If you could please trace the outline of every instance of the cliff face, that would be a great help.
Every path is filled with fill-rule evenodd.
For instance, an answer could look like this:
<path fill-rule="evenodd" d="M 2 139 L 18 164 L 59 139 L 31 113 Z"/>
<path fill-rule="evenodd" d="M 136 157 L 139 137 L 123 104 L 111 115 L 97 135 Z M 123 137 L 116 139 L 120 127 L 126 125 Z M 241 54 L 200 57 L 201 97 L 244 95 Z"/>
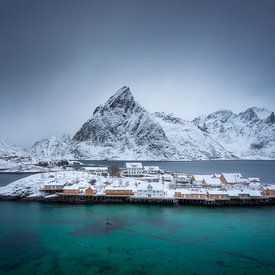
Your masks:
<path fill-rule="evenodd" d="M 82 146 L 101 147 L 110 148 L 110 151 L 118 151 L 111 153 L 119 154 L 123 157 L 128 158 L 150 158 L 167 159 L 177 157 L 177 152 L 175 148 L 169 141 L 164 131 L 158 122 L 142 107 L 137 103 L 128 87 L 122 87 L 119 91 L 109 98 L 105 104 L 97 107 L 92 116 L 73 137 L 73 141 L 77 143 L 82 142 Z M 81 150 L 78 149 L 78 154 L 82 154 Z"/>

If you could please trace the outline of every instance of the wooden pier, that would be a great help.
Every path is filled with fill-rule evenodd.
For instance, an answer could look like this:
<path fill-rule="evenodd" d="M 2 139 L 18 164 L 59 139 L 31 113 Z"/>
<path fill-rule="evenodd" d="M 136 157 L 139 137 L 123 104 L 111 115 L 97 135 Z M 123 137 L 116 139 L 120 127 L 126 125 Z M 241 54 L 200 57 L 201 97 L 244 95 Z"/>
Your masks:
<path fill-rule="evenodd" d="M 156 205 L 173 205 L 177 206 L 190 205 L 213 206 L 252 206 L 271 205 L 275 205 L 275 197 L 244 198 L 215 199 L 201 198 L 177 198 L 173 197 L 169 198 L 157 197 L 139 197 L 122 195 L 118 196 L 98 195 L 85 195 L 79 194 L 75 195 L 71 195 L 60 193 L 56 196 L 50 197 L 20 197 L 4 196 L 0 196 L 0 200 L 12 200 L 29 201 L 52 202 L 68 203 L 77 204 L 112 204 L 116 203 L 121 204 L 133 204 Z"/>
<path fill-rule="evenodd" d="M 102 195 L 93 195 L 89 196 L 85 195 L 71 195 L 59 194 L 55 199 L 49 199 L 60 202 L 71 203 L 86 203 L 90 204 L 105 203 L 118 203 L 125 204 L 129 203 L 133 204 L 156 205 L 191 205 L 214 206 L 247 206 L 270 205 L 275 205 L 275 197 L 246 198 L 238 198 L 218 199 L 214 199 L 202 198 L 198 199 L 178 198 L 173 197 L 169 198 L 157 197 L 139 197 L 123 195 L 118 196 Z"/>

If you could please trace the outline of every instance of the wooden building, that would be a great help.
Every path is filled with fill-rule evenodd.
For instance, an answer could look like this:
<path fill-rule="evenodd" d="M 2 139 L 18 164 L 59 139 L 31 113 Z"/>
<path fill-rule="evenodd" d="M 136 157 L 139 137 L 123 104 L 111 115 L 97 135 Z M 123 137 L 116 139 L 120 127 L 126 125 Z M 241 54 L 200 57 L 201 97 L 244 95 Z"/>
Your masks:
<path fill-rule="evenodd" d="M 223 184 L 248 184 L 250 183 L 248 179 L 241 177 L 243 176 L 239 173 L 222 173 L 220 179 Z"/>
<path fill-rule="evenodd" d="M 262 195 L 266 197 L 275 197 L 275 185 L 268 185 L 270 186 L 265 186 L 262 191 Z"/>
<path fill-rule="evenodd" d="M 74 185 L 70 186 L 65 186 L 63 190 L 63 194 L 68 195 L 78 195 L 80 192 L 80 190 L 78 186 L 73 186 Z"/>
<path fill-rule="evenodd" d="M 176 188 L 174 197 L 176 198 L 193 199 L 205 199 L 206 197 L 206 192 L 205 192 L 201 190 L 195 190 L 181 189 L 177 189 Z"/>
<path fill-rule="evenodd" d="M 225 200 L 229 200 L 229 195 L 226 191 L 218 190 L 209 190 L 207 193 L 207 198 L 210 199 Z"/>
<path fill-rule="evenodd" d="M 83 193 L 87 196 L 90 196 L 95 194 L 95 193 L 92 187 L 90 185 L 85 191 L 85 193 Z"/>
<path fill-rule="evenodd" d="M 64 184 L 54 183 L 48 183 L 50 184 L 45 184 L 43 188 L 42 187 L 42 191 L 49 193 L 51 193 L 62 192 L 64 187 Z"/>
<path fill-rule="evenodd" d="M 105 190 L 105 194 L 108 196 L 132 196 L 134 193 L 131 187 L 125 186 L 107 186 Z"/>
<path fill-rule="evenodd" d="M 221 187 L 222 182 L 221 182 L 220 178 L 209 177 L 205 177 L 202 181 L 202 186 L 205 187 L 213 188 L 214 187 Z"/>

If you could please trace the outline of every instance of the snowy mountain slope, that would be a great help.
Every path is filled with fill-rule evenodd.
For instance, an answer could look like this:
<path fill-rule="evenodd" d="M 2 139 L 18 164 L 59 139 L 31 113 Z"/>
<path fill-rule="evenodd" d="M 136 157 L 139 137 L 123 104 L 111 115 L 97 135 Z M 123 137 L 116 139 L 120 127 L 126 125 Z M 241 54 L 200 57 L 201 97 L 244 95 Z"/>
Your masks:
<path fill-rule="evenodd" d="M 194 119 L 194 123 L 203 131 L 211 136 L 215 140 L 219 141 L 225 148 L 240 158 L 247 159 L 275 159 L 275 126 L 274 113 L 263 108 L 252 107 L 243 112 L 236 114 L 231 111 L 225 110 L 220 110 L 205 117 L 198 117 Z"/>
<path fill-rule="evenodd" d="M 249 159 L 275 159 L 275 120 L 274 113 L 264 108 L 252 107 L 243 112 L 236 114 L 229 110 L 220 110 L 205 116 L 200 116 L 191 121 L 187 121 L 177 117 L 163 113 L 157 113 L 151 114 L 136 102 L 129 88 L 123 87 L 106 101 L 106 103 L 97 107 L 90 118 L 71 139 L 67 136 L 44 139 L 35 143 L 29 152 L 22 147 L 0 142 L 0 167 L 9 167 L 15 161 L 20 161 L 31 156 L 34 162 L 44 159 L 109 159 L 140 160 L 185 160 L 208 159 L 230 159 L 234 158 Z"/>
<path fill-rule="evenodd" d="M 1 140 L 0 141 L 0 158 L 3 159 L 9 160 L 21 158 L 27 158 L 29 157 L 29 153 L 28 150 L 20 146 L 16 145 L 13 144 L 7 141 Z"/>
<path fill-rule="evenodd" d="M 220 144 L 212 138 L 205 132 L 201 131 L 193 122 L 184 120 L 176 117 L 172 115 L 167 115 L 163 113 L 156 112 L 158 113 L 154 113 L 154 117 L 160 124 L 164 130 L 169 140 L 176 148 L 179 153 L 180 159 L 194 160 L 195 159 L 232 159 L 237 158 L 229 152 Z"/>
<path fill-rule="evenodd" d="M 64 134 L 61 138 L 57 137 L 53 137 L 49 139 L 43 139 L 39 141 L 35 142 L 30 151 L 32 156 L 35 160 L 39 160 L 41 159 L 45 160 L 56 159 L 71 159 L 75 157 L 70 153 L 70 143 L 71 141 L 69 136 L 65 135 Z"/>
<path fill-rule="evenodd" d="M 30 159 L 30 154 L 27 149 L 17 145 L 15 145 L 7 141 L 1 140 L 0 141 L 0 170 L 14 168 L 21 164 L 23 162 L 29 161 Z"/>
<path fill-rule="evenodd" d="M 73 137 L 73 141 L 77 144 L 74 153 L 80 157 L 89 157 L 91 154 L 97 158 L 99 153 L 101 157 L 107 158 L 138 159 L 178 159 L 178 153 L 174 146 L 169 141 L 165 133 L 159 123 L 142 107 L 135 101 L 133 95 L 128 87 L 122 87 L 119 91 L 109 98 L 105 104 L 97 107 L 92 116 Z"/>

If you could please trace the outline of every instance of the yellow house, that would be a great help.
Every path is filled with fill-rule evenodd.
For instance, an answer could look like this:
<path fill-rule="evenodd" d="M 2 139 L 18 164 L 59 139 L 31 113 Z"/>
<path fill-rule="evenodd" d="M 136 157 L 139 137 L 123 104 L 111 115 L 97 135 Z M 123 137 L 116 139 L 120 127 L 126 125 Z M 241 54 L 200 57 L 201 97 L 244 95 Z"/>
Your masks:
<path fill-rule="evenodd" d="M 113 185 L 106 187 L 105 192 L 106 195 L 109 196 L 130 196 L 134 194 L 134 193 L 131 187 L 127 186 L 111 186 Z"/>
<path fill-rule="evenodd" d="M 68 195 L 77 195 L 81 192 L 80 191 L 78 186 L 75 186 L 71 185 L 73 186 L 65 186 L 63 190 L 63 194 Z"/>
<path fill-rule="evenodd" d="M 275 197 L 275 185 L 273 184 L 274 185 L 267 186 L 266 185 L 262 191 L 262 195 L 266 197 Z"/>
<path fill-rule="evenodd" d="M 90 185 L 85 191 L 85 195 L 90 196 L 95 194 L 95 193 L 92 187 Z"/>
<path fill-rule="evenodd" d="M 176 189 L 175 192 L 174 197 L 178 198 L 193 199 L 204 199 L 206 198 L 206 194 L 205 191 L 199 190 L 194 190 L 180 189 Z"/>
<path fill-rule="evenodd" d="M 224 200 L 229 199 L 229 194 L 223 191 L 219 190 L 209 190 L 207 193 L 207 198 L 209 199 L 213 199 Z"/>

